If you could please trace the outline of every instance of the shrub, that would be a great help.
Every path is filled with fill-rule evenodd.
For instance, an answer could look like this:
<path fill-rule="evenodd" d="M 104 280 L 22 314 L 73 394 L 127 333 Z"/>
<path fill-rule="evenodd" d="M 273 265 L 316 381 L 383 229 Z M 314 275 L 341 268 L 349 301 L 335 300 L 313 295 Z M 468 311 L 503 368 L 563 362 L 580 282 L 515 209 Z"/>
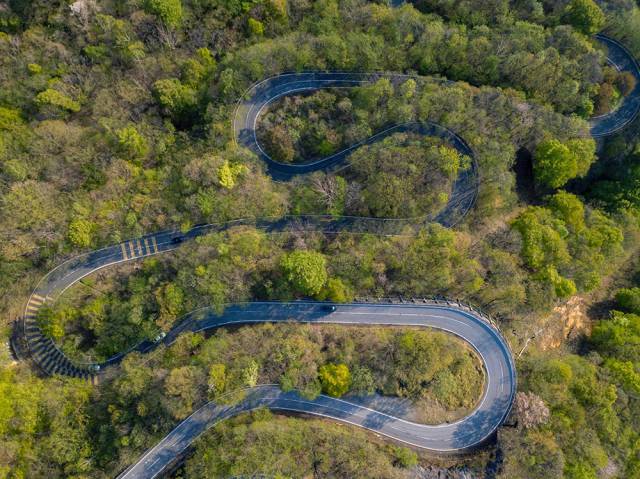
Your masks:
<path fill-rule="evenodd" d="M 312 296 L 316 295 L 320 292 L 327 281 L 328 276 L 326 266 L 326 258 L 320 253 L 312 251 L 305 251 L 297 250 L 282 257 L 281 264 L 281 268 L 286 279 L 297 292 L 307 295 Z"/>
<path fill-rule="evenodd" d="M 144 4 L 144 10 L 160 19 L 163 24 L 169 27 L 178 27 L 181 23 L 183 14 L 181 0 L 146 0 Z"/>
<path fill-rule="evenodd" d="M 129 125 L 129 126 L 116 130 L 116 134 L 118 149 L 123 156 L 126 156 L 126 159 L 139 159 L 144 157 L 147 155 L 149 148 L 148 143 L 144 137 L 137 130 L 134 125 Z"/>
<path fill-rule="evenodd" d="M 318 371 L 323 392 L 333 397 L 341 397 L 348 391 L 351 385 L 351 375 L 348 367 L 344 364 L 335 364 L 329 363 L 320 367 Z"/>
<path fill-rule="evenodd" d="M 95 227 L 94 223 L 90 221 L 82 219 L 75 219 L 69 224 L 68 231 L 68 238 L 73 245 L 80 247 L 88 247 L 92 244 Z"/>
<path fill-rule="evenodd" d="M 621 309 L 627 312 L 640 315 L 640 287 L 635 287 L 633 288 L 626 288 L 618 290 L 615 296 L 615 299 Z"/>
<path fill-rule="evenodd" d="M 47 89 L 37 95 L 35 100 L 37 105 L 40 107 L 49 106 L 54 106 L 73 112 L 78 112 L 81 108 L 80 104 L 61 92 L 53 89 Z"/>

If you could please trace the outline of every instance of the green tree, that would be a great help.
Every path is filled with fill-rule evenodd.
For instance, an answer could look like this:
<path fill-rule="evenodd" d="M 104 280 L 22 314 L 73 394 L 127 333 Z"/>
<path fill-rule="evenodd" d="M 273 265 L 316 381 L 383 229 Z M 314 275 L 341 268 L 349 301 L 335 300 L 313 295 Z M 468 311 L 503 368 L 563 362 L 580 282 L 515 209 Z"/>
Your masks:
<path fill-rule="evenodd" d="M 337 364 L 329 363 L 320 367 L 318 371 L 323 392 L 334 397 L 341 397 L 348 391 L 351 385 L 351 375 L 348 367 L 344 364 Z"/>
<path fill-rule="evenodd" d="M 557 188 L 563 186 L 567 181 L 575 176 L 577 172 L 577 160 L 568 147 L 556 139 L 550 139 L 542 142 L 537 146 L 534 157 L 534 174 L 537 182 L 552 188 Z"/>
<path fill-rule="evenodd" d="M 570 279 L 562 277 L 553 266 L 549 265 L 540 271 L 535 277 L 539 281 L 546 283 L 552 286 L 555 293 L 558 298 L 567 298 L 576 293 L 577 289 L 575 283 Z"/>
<path fill-rule="evenodd" d="M 221 186 L 227 189 L 231 189 L 235 186 L 237 181 L 239 177 L 248 172 L 248 168 L 244 165 L 240 164 L 232 164 L 227 160 L 225 160 L 218 170 L 218 179 Z"/>
<path fill-rule="evenodd" d="M 617 291 L 615 295 L 615 299 L 621 309 L 627 312 L 640 315 L 640 287 L 634 287 L 632 288 L 624 288 Z"/>
<path fill-rule="evenodd" d="M 86 219 L 73 219 L 69 225 L 67 234 L 70 241 L 73 245 L 84 248 L 89 247 L 93 241 L 93 236 L 96 229 L 96 224 Z"/>
<path fill-rule="evenodd" d="M 315 296 L 320 292 L 327 281 L 328 276 L 325 256 L 318 252 L 312 251 L 298 250 L 291 253 L 284 255 L 280 263 L 281 268 L 286 279 L 291 285 L 295 291 L 308 296 Z"/>
<path fill-rule="evenodd" d="M 227 380 L 226 367 L 224 364 L 216 363 L 217 364 L 212 364 L 209 370 L 208 385 L 209 391 L 211 396 L 215 397 L 220 395 L 225 392 L 227 384 Z"/>
<path fill-rule="evenodd" d="M 394 448 L 395 462 L 398 465 L 403 468 L 410 468 L 416 466 L 418 463 L 418 458 L 416 453 L 408 448 L 399 446 Z"/>
<path fill-rule="evenodd" d="M 337 303 L 345 303 L 349 301 L 353 298 L 353 294 L 340 278 L 329 278 L 325 286 L 319 295 L 318 299 L 331 301 Z"/>
<path fill-rule="evenodd" d="M 155 81 L 153 89 L 154 96 L 159 104 L 163 109 L 165 113 L 172 117 L 178 124 L 183 125 L 193 123 L 195 119 L 193 117 L 196 113 L 196 107 L 198 102 L 197 93 L 193 88 L 183 84 L 177 78 L 171 78 Z"/>
<path fill-rule="evenodd" d="M 530 207 L 518 216 L 512 224 L 513 228 L 520 233 L 522 238 L 521 255 L 527 266 L 537 269 L 545 265 L 564 265 L 570 260 L 566 241 L 567 231 L 562 221 L 551 217 L 550 211 L 544 208 Z"/>
<path fill-rule="evenodd" d="M 601 30 L 605 23 L 606 19 L 604 14 L 600 7 L 592 0 L 571 0 L 565 9 L 564 19 L 578 30 L 585 34 L 590 35 L 596 33 Z"/>
<path fill-rule="evenodd" d="M 262 22 L 253 18 L 249 18 L 248 21 L 248 29 L 251 35 L 254 36 L 259 37 L 263 35 L 264 33 L 264 26 Z"/>
<path fill-rule="evenodd" d="M 188 416 L 192 410 L 194 405 L 199 400 L 199 393 L 204 376 L 200 369 L 196 366 L 183 366 L 172 369 L 164 381 L 164 391 L 170 397 L 169 408 L 175 419 L 182 419 Z"/>
<path fill-rule="evenodd" d="M 368 395 L 375 393 L 375 380 L 372 371 L 365 366 L 356 365 L 353 369 L 352 376 L 352 383 L 351 388 L 354 393 Z"/>
<path fill-rule="evenodd" d="M 146 156 L 149 150 L 149 146 L 145 137 L 139 133 L 135 126 L 130 125 L 123 128 L 116 130 L 115 134 L 119 153 L 126 159 L 135 160 L 143 158 Z"/>
<path fill-rule="evenodd" d="M 161 329 L 166 331 L 170 329 L 179 315 L 183 313 L 185 300 L 183 291 L 180 287 L 173 283 L 169 283 L 157 289 L 155 295 L 160 311 L 156 323 Z"/>
<path fill-rule="evenodd" d="M 35 99 L 36 104 L 40 107 L 53 106 L 72 112 L 79 112 L 81 107 L 79 103 L 63 93 L 50 88 L 38 94 Z"/>
<path fill-rule="evenodd" d="M 175 28 L 181 25 L 183 13 L 181 0 L 144 0 L 144 8 L 146 12 L 154 15 L 162 21 L 162 23 L 169 27 Z"/>
<path fill-rule="evenodd" d="M 575 195 L 563 191 L 559 191 L 550 198 L 548 202 L 553 213 L 575 232 L 581 232 L 585 227 L 584 203 Z"/>

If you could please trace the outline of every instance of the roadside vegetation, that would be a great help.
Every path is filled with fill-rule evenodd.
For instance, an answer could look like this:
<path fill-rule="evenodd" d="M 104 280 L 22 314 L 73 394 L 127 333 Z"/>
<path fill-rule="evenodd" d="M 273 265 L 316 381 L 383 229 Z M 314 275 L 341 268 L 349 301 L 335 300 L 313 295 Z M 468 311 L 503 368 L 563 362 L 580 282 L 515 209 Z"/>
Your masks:
<path fill-rule="evenodd" d="M 309 70 L 387 71 L 421 75 L 420 80 L 381 81 L 349 91 L 329 90 L 283 98 L 262 116 L 258 134 L 270 153 L 285 163 L 326 156 L 395 123 L 432 120 L 460 134 L 475 152 L 481 182 L 476 207 L 453 231 L 436 224 L 408 227 L 397 236 L 326 234 L 300 229 L 273 236 L 247 226 L 200 238 L 172 253 L 104 271 L 83 280 L 37 318 L 42 327 L 71 357 L 104 359 L 171 328 L 194 308 L 255 299 L 311 299 L 346 302 L 355 298 L 447 296 L 473 302 L 494 315 L 517 355 L 519 394 L 510 424 L 499 432 L 495 468 L 500 479 L 640 478 L 640 357 L 640 281 L 625 277 L 624 288 L 609 288 L 611 276 L 624 275 L 640 244 L 640 147 L 637 122 L 597 146 L 587 135 L 589 118 L 615 109 L 636 86 L 632 77 L 612 71 L 592 34 L 603 29 L 640 57 L 640 9 L 632 2 L 579 0 L 501 1 L 422 1 L 392 9 L 383 2 L 276 0 L 13 1 L 0 5 L 0 303 L 2 336 L 7 342 L 29 292 L 41 276 L 68 257 L 149 232 L 233 219 L 307 213 L 391 217 L 427 216 L 440 210 L 450 196 L 453 181 L 470 163 L 442 141 L 402 132 L 353 152 L 350 167 L 335 174 L 317 173 L 285 184 L 273 182 L 253 155 L 233 145 L 230 123 L 236 100 L 252 83 L 281 72 Z M 257 382 L 274 382 L 312 396 L 322 391 L 336 396 L 374 391 L 411 400 L 426 422 L 457 419 L 474 406 L 483 386 L 476 356 L 450 336 L 417 330 L 262 325 L 181 337 L 175 345 L 144 356 L 134 355 L 107 371 L 98 387 L 64 377 L 42 378 L 26 361 L 14 362 L 7 348 L 0 349 L 0 477 L 113 478 L 203 401 Z M 417 461 L 428 465 L 432 459 L 375 439 L 363 431 L 324 421 L 275 417 L 262 410 L 219 425 L 199 441 L 178 477 L 218 477 L 256 473 L 319 477 L 411 477 Z M 533 333 L 549 329 L 552 311 L 576 298 L 590 306 L 588 324 L 572 342 L 562 336 L 554 349 Z M 485 470 L 487 456 L 477 455 L 477 471 Z"/>

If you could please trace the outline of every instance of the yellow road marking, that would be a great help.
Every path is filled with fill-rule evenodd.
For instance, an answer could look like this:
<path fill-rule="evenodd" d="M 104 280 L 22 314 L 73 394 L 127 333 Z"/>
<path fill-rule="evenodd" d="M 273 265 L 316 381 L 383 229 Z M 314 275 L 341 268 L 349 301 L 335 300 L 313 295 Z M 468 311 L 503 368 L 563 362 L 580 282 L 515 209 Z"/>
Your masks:
<path fill-rule="evenodd" d="M 157 243 L 155 237 L 153 237 L 151 238 L 152 244 L 155 249 L 154 253 L 156 253 L 158 252 L 158 248 Z"/>
<path fill-rule="evenodd" d="M 126 251 L 125 244 L 123 243 L 120 244 L 121 248 L 123 257 L 125 260 L 128 259 L 127 253 Z"/>
<path fill-rule="evenodd" d="M 151 254 L 151 251 L 149 243 L 147 238 L 144 239 L 144 244 L 146 248 L 147 254 Z"/>
<path fill-rule="evenodd" d="M 143 254 L 142 246 L 140 241 L 135 239 L 138 250 L 140 256 L 144 255 Z"/>
<path fill-rule="evenodd" d="M 45 298 L 39 295 L 34 293 L 31 298 L 31 301 L 37 303 L 41 304 L 45 302 Z"/>
<path fill-rule="evenodd" d="M 129 249 L 131 253 L 130 258 L 135 258 L 136 256 L 135 250 L 134 248 L 133 241 L 131 241 L 127 243 L 129 247 Z"/>

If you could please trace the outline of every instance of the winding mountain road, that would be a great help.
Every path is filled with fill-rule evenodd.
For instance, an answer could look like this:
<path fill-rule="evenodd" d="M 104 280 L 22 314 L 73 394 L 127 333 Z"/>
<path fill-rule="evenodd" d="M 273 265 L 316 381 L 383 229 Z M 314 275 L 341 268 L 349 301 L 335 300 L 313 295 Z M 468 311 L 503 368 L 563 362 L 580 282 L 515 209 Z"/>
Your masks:
<path fill-rule="evenodd" d="M 413 446 L 441 452 L 466 450 L 480 444 L 495 432 L 509 412 L 516 389 L 516 371 L 508 345 L 497 329 L 479 313 L 453 304 L 424 304 L 420 305 L 356 303 L 336 306 L 336 311 L 327 311 L 326 304 L 306 302 L 280 303 L 255 302 L 244 305 L 230 305 L 220 317 L 209 311 L 200 311 L 175 327 L 163 341 L 169 345 L 181 332 L 216 328 L 227 324 L 288 321 L 342 324 L 375 324 L 430 327 L 446 331 L 459 336 L 478 352 L 482 359 L 486 374 L 484 394 L 476 410 L 457 423 L 429 426 L 416 424 L 347 401 L 321 396 L 314 400 L 306 400 L 294 392 L 284 393 L 271 384 L 248 389 L 246 398 L 234 407 L 208 403 L 184 421 L 124 473 L 121 478 L 152 478 L 157 476 L 196 438 L 211 425 L 241 412 L 261 407 L 319 415 L 360 426 Z M 256 124 L 260 114 L 270 103 L 285 95 L 331 87 L 354 87 L 386 77 L 394 81 L 409 78 L 398 74 L 331 73 L 330 72 L 284 74 L 267 79 L 250 88 L 238 105 L 234 119 L 234 137 L 239 144 L 252 151 L 267 164 L 269 173 L 277 180 L 288 180 L 294 176 L 320 170 L 335 170 L 347 165 L 350 153 L 359 146 L 370 144 L 398 131 L 410 131 L 439 137 L 473 159 L 471 168 L 461 173 L 454 183 L 449 203 L 433 217 L 390 220 L 374 218 L 315 216 L 289 216 L 281 218 L 247 219 L 220 224 L 198 226 L 185 233 L 169 231 L 148 235 L 72 258 L 53 270 L 40 281 L 27 302 L 21 324 L 24 343 L 33 360 L 45 373 L 80 377 L 96 382 L 99 377 L 98 371 L 119 361 L 130 351 L 126 351 L 102 363 L 78 364 L 66 357 L 51 339 L 44 335 L 37 323 L 37 312 L 43 305 L 53 302 L 69 287 L 87 275 L 108 266 L 173 250 L 186 241 L 214 231 L 222 231 L 237 225 L 250 225 L 266 231 L 283 231 L 293 227 L 330 233 L 345 230 L 392 234 L 399 229 L 435 221 L 451 227 L 473 207 L 478 190 L 478 173 L 473 152 L 461 137 L 442 126 L 429 123 L 397 125 L 329 157 L 313 162 L 298 164 L 282 164 L 275 161 L 260 147 L 256 137 Z M 639 80 L 637 87 L 614 112 L 591 120 L 589 129 L 594 137 L 610 135 L 630 123 L 636 116 L 640 107 L 640 72 L 636 61 L 622 45 L 606 37 L 597 36 L 609 49 L 609 61 L 619 69 L 629 71 Z M 145 341 L 131 349 L 144 352 L 156 347 L 156 343 Z"/>
<path fill-rule="evenodd" d="M 269 385 L 248 389 L 246 398 L 236 405 L 218 405 L 214 402 L 208 403 L 179 425 L 134 465 L 122 474 L 120 478 L 134 479 L 155 477 L 200 434 L 218 422 L 239 413 L 262 407 L 278 410 L 294 411 L 326 417 L 362 427 L 412 446 L 444 453 L 469 449 L 480 444 L 492 435 L 508 414 L 516 388 L 516 375 L 515 366 L 508 344 L 496 328 L 476 313 L 454 306 L 427 304 L 351 304 L 337 305 L 335 311 L 328 310 L 326 303 L 301 302 L 284 303 L 256 302 L 227 307 L 221 316 L 210 310 L 200 311 L 188 329 L 196 331 L 234 324 L 290 321 L 320 324 L 412 326 L 431 328 L 446 331 L 456 335 L 471 345 L 483 361 L 486 376 L 483 394 L 475 410 L 463 419 L 453 423 L 433 426 L 413 423 L 366 407 L 359 404 L 322 395 L 313 400 L 304 399 L 295 392 L 283 392 L 277 386 Z"/>

